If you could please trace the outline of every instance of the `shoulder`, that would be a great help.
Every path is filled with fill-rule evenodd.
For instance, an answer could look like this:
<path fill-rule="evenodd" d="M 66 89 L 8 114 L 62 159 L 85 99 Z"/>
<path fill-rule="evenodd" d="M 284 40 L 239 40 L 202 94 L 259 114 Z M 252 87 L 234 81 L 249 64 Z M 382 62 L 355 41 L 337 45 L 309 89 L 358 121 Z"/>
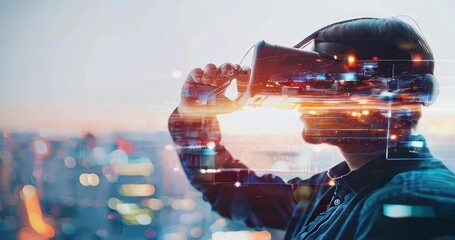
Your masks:
<path fill-rule="evenodd" d="M 455 205 L 455 174 L 449 170 L 438 160 L 424 162 L 414 169 L 402 172 L 394 176 L 382 187 L 378 189 L 368 196 L 363 207 L 363 211 L 367 211 L 372 208 L 385 204 L 391 203 L 402 204 L 424 204 L 428 205 L 443 204 Z"/>
<path fill-rule="evenodd" d="M 455 235 L 455 203 L 455 174 L 446 168 L 438 161 L 429 161 L 414 169 L 400 173 L 391 178 L 391 180 L 382 187 L 367 196 L 359 214 L 359 222 L 364 223 L 357 230 L 357 236 L 384 236 L 383 233 L 390 237 L 409 237 L 422 235 L 430 237 L 436 236 Z"/>

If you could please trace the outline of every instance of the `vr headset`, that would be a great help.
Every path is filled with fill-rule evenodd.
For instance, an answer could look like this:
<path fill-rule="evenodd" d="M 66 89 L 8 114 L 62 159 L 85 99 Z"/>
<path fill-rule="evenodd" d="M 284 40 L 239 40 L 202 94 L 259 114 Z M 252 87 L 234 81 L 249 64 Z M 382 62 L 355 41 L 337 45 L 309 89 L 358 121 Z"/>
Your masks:
<path fill-rule="evenodd" d="M 420 104 L 427 106 L 433 103 L 437 97 L 439 89 L 437 79 L 431 74 L 422 73 L 427 63 L 417 56 L 413 56 L 412 60 L 406 59 L 380 59 L 376 56 L 369 59 L 361 59 L 353 52 L 345 52 L 339 55 L 332 55 L 275 45 L 260 41 L 254 47 L 254 52 L 249 81 L 237 81 L 237 90 L 239 94 L 236 101 L 239 106 L 249 106 L 293 109 L 307 105 L 320 105 L 326 103 L 355 103 L 359 102 L 373 104 Z M 343 49 L 342 44 L 337 44 L 336 49 Z M 330 47 L 334 47 L 333 43 Z"/>
<path fill-rule="evenodd" d="M 421 56 L 413 56 L 409 59 L 380 59 L 374 56 L 368 59 L 357 56 L 355 52 L 344 51 L 342 44 L 332 44 L 322 47 L 331 48 L 336 48 L 341 54 L 332 55 L 295 48 L 291 48 L 275 45 L 260 41 L 254 47 L 254 52 L 249 79 L 242 81 L 237 81 L 238 96 L 235 100 L 239 106 L 267 107 L 291 109 L 312 109 L 316 108 L 335 109 L 347 109 L 351 106 L 379 109 L 384 112 L 388 119 L 405 119 L 411 115 L 417 105 L 429 106 L 437 99 L 439 88 L 437 80 L 432 74 L 428 74 L 428 62 L 422 60 Z M 428 158 L 432 156 L 428 151 L 425 140 L 419 135 L 413 135 L 393 136 L 390 125 L 386 131 L 387 145 L 387 159 L 392 160 L 412 159 L 417 160 Z M 400 156 L 400 148 L 412 148 L 415 156 Z"/>

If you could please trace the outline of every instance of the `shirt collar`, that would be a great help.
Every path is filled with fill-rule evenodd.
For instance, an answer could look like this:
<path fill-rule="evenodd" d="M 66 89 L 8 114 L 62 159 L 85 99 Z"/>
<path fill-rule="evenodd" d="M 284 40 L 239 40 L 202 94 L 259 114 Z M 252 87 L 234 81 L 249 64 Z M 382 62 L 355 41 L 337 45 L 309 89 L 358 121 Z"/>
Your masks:
<path fill-rule="evenodd" d="M 383 154 L 370 161 L 359 169 L 351 171 L 345 161 L 333 167 L 327 172 L 327 176 L 335 181 L 338 187 L 340 184 L 351 190 L 352 192 L 357 193 L 362 189 L 379 178 L 390 175 L 391 176 L 401 172 L 407 171 L 414 168 L 419 165 L 423 161 L 414 159 L 416 159 L 415 151 L 408 148 L 402 148 L 400 151 L 400 160 L 387 160 L 385 154 Z M 426 145 L 423 150 L 425 153 L 425 159 L 429 160 L 433 159 Z"/>

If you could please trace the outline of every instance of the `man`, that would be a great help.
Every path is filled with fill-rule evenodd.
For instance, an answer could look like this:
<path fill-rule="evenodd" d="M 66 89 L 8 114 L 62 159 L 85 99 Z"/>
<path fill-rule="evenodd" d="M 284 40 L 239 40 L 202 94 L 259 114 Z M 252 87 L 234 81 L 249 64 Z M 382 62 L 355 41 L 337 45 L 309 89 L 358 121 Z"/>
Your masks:
<path fill-rule="evenodd" d="M 307 180 L 294 179 L 287 183 L 272 175 L 258 177 L 244 165 L 233 158 L 220 143 L 221 137 L 216 115 L 236 110 L 235 103 L 224 97 L 217 89 L 245 69 L 228 63 L 218 67 L 210 63 L 203 69 L 197 68 L 190 72 L 182 91 L 181 103 L 169 119 L 169 130 L 179 150 L 179 156 L 185 172 L 193 186 L 203 193 L 204 199 L 212 204 L 213 210 L 226 217 L 245 222 L 249 227 L 286 229 L 286 239 L 447 239 L 455 236 L 455 176 L 437 159 L 431 155 L 422 136 L 412 134 L 421 115 L 421 107 L 437 88 L 436 83 L 420 85 L 433 75 L 433 56 L 427 43 L 411 26 L 396 18 L 377 19 L 373 18 L 360 18 L 336 23 L 318 30 L 295 47 L 300 48 L 313 41 L 314 49 L 321 57 L 337 59 L 343 57 L 347 59 L 344 72 L 357 74 L 355 81 L 347 83 L 325 71 L 325 77 L 333 79 L 330 88 L 337 88 L 336 94 L 344 93 L 344 100 L 333 103 L 340 96 L 331 95 L 330 101 L 321 100 L 315 108 L 314 100 L 310 104 L 302 100 L 299 107 L 305 127 L 302 136 L 306 142 L 314 144 L 324 143 L 338 146 L 346 161 Z M 349 67 L 357 61 L 369 60 L 377 64 L 372 74 L 359 74 Z M 207 96 L 217 91 L 216 102 Z M 303 91 L 313 88 L 311 80 Z M 400 79 L 406 82 L 406 90 L 399 87 L 405 85 Z M 429 93 L 424 98 L 421 92 Z M 389 86 L 398 81 L 397 86 Z"/>

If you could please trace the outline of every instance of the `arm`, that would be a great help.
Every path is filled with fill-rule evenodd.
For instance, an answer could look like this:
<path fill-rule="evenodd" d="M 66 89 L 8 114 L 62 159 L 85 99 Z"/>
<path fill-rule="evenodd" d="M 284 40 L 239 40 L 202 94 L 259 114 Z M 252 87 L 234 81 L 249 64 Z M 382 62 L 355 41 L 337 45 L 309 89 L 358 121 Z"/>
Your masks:
<path fill-rule="evenodd" d="M 205 119 L 184 121 L 176 109 L 169 118 L 169 130 L 174 141 L 178 148 L 178 153 L 184 170 L 192 185 L 202 193 L 206 201 L 210 202 L 214 210 L 225 217 L 245 222 L 248 226 L 257 228 L 266 227 L 284 229 L 293 211 L 295 204 L 291 187 L 284 182 L 280 178 L 269 175 L 258 177 L 243 164 L 233 158 L 225 148 L 220 144 L 221 136 L 218 123 L 216 117 Z M 209 150 L 208 145 L 212 144 L 214 148 Z"/>

